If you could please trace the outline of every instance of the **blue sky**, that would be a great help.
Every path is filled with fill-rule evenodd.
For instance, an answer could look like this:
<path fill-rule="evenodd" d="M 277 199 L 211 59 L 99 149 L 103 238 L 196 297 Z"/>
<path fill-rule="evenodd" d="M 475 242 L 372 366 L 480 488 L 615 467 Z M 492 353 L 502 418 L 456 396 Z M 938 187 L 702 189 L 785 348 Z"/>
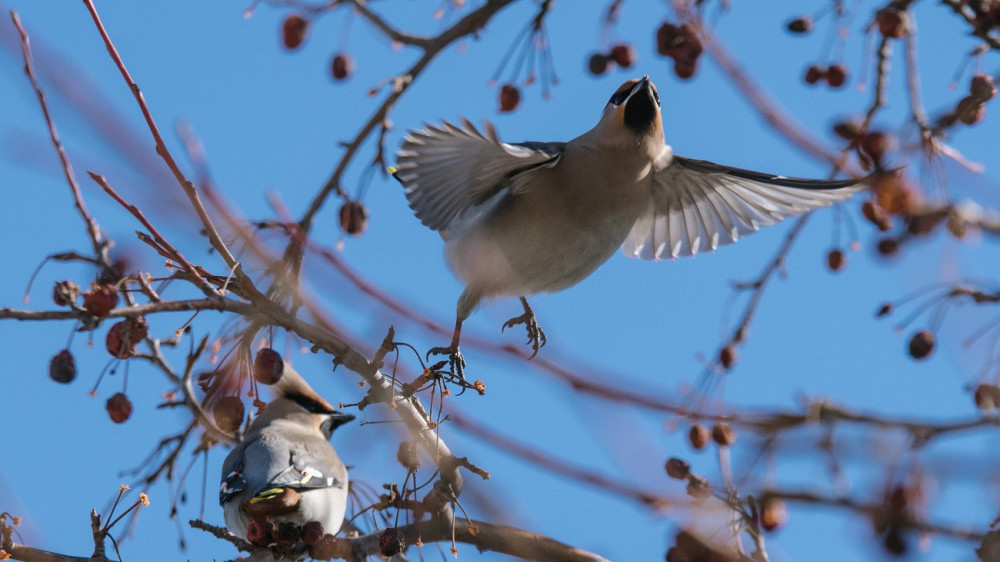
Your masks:
<path fill-rule="evenodd" d="M 280 47 L 278 30 L 286 11 L 262 5 L 246 20 L 243 3 L 138 3 L 107 0 L 97 8 L 176 156 L 183 153 L 172 126 L 188 121 L 204 144 L 214 180 L 241 212 L 254 220 L 274 217 L 265 195 L 275 193 L 298 216 L 331 172 L 342 150 L 384 96 L 364 94 L 378 82 L 407 68 L 418 53 L 395 49 L 364 21 L 337 10 L 316 22 L 303 48 L 291 54 Z M 825 253 L 835 244 L 845 247 L 852 236 L 833 210 L 817 212 L 787 259 L 787 277 L 770 284 L 737 365 L 712 397 L 729 408 L 800 410 L 805 396 L 891 417 L 957 419 L 976 415 L 967 389 L 984 375 L 984 347 L 960 345 L 990 314 L 965 307 L 946 316 L 935 356 L 917 365 L 903 353 L 910 332 L 929 322 L 925 314 L 900 334 L 892 325 L 911 310 L 882 321 L 872 317 L 879 304 L 935 282 L 996 276 L 997 247 L 988 240 L 959 242 L 939 233 L 888 262 L 874 255 L 875 234 L 852 202 L 843 207 L 860 232 L 861 251 L 849 253 L 847 269 L 834 275 L 825 268 Z M 407 129 L 443 119 L 492 120 L 504 140 L 567 140 L 590 128 L 618 83 L 647 73 L 658 85 L 667 140 L 677 154 L 790 175 L 824 178 L 830 171 L 775 134 L 710 61 L 704 60 L 694 81 L 680 82 L 653 49 L 654 30 L 667 11 L 662 2 L 626 3 L 614 36 L 637 45 L 638 65 L 597 78 L 585 73 L 586 56 L 599 46 L 601 3 L 575 4 L 563 1 L 547 20 L 559 82 L 545 102 L 537 86 L 523 89 L 520 109 L 501 116 L 489 80 L 509 43 L 535 12 L 535 3 L 521 2 L 503 11 L 477 41 L 465 41 L 441 55 L 394 109 L 386 147 L 393 152 Z M 103 400 L 121 388 L 121 373 L 104 380 L 95 399 L 86 396 L 107 360 L 100 329 L 91 348 L 81 333 L 72 344 L 81 374 L 72 386 L 55 385 L 45 374 L 49 358 L 66 344 L 72 325 L 0 321 L 0 401 L 6 427 L 0 464 L 0 509 L 24 516 L 23 534 L 33 546 L 79 555 L 89 552 L 88 509 L 105 507 L 127 476 L 164 434 L 182 429 L 185 415 L 153 409 L 170 385 L 144 364 L 129 365 L 129 393 L 136 407 L 131 421 L 119 426 L 108 421 Z M 789 225 L 782 225 L 698 258 L 651 264 L 616 256 L 578 287 L 531 300 L 550 342 L 539 355 L 633 390 L 680 400 L 702 380 L 702 357 L 713 353 L 742 309 L 732 306 L 731 282 L 754 278 L 778 248 Z M 152 142 L 83 5 L 17 1 L 2 4 L 19 12 L 29 32 L 58 125 L 94 216 L 144 270 L 162 274 L 162 260 L 133 239 L 138 224 L 85 178 L 85 169 L 101 173 L 127 198 L 133 199 L 188 257 L 220 273 L 223 265 L 192 232 L 195 224 L 175 185 L 141 173 L 57 92 L 55 70 L 68 77 L 71 90 L 118 116 L 116 136 L 135 135 L 126 144 L 152 158 Z M 487 395 L 456 398 L 451 405 L 463 415 L 540 450 L 641 487 L 683 499 L 683 484 L 667 479 L 661 466 L 668 456 L 682 456 L 716 483 L 720 480 L 713 452 L 690 452 L 674 419 L 581 395 L 522 361 L 502 360 L 469 348 L 469 376 L 487 381 Z M 29 275 L 45 254 L 88 248 L 13 44 L 12 26 L 4 15 L 0 89 L 0 230 L 6 267 L 0 279 L 1 306 L 50 309 L 51 282 L 68 278 L 84 285 L 92 274 L 84 267 L 50 262 L 41 270 L 26 305 L 21 301 Z M 487 497 L 497 510 L 473 509 L 472 516 L 521 526 L 617 560 L 660 560 L 685 512 L 656 513 L 504 455 L 456 429 L 443 433 L 454 451 L 491 471 L 490 482 L 467 478 L 466 498 Z M 737 3 L 717 20 L 717 32 L 754 78 L 799 121 L 831 147 L 839 146 L 829 131 L 835 119 L 866 109 L 871 93 L 855 87 L 866 41 L 861 33 L 874 5 L 862 3 L 843 53 L 853 80 L 844 90 L 806 87 L 799 79 L 807 64 L 826 61 L 827 18 L 810 37 L 790 37 L 783 23 L 803 9 L 798 1 Z M 341 257 L 369 280 L 439 322 L 450 326 L 460 286 L 443 263 L 441 239 L 413 218 L 398 183 L 375 175 L 364 194 L 372 219 L 363 237 L 346 239 Z M 936 521 L 983 527 L 997 515 L 996 482 L 984 489 L 997 446 L 996 437 L 958 437 L 913 455 L 899 434 L 852 430 L 838 432 L 853 495 L 876 498 L 890 466 L 917 463 L 935 479 L 930 510 Z M 771 560 L 881 559 L 868 522 L 828 509 L 791 506 L 789 527 L 767 538 Z M 361 341 L 376 345 L 392 323 L 399 338 L 423 349 L 446 343 L 369 302 L 319 261 L 307 265 L 310 286 Z M 918 2 L 922 94 L 929 111 L 950 107 L 962 95 L 947 86 L 971 46 L 941 7 Z M 770 471 L 757 461 L 754 436 L 742 432 L 734 454 L 736 475 L 753 474 L 748 481 L 832 493 L 829 474 L 817 458 L 815 430 L 792 433 Z M 159 483 L 122 553 L 125 559 L 233 558 L 232 547 L 185 528 L 186 554 L 176 552 L 178 534 L 167 517 L 171 488 Z M 388 425 L 355 423 L 333 438 L 356 479 L 377 486 L 405 475 L 393 458 L 399 435 Z M 949 193 L 998 207 L 995 114 L 980 125 L 956 130 L 952 140 L 968 159 L 987 165 L 983 178 L 946 162 Z M 361 396 L 353 373 L 329 370 L 329 360 L 294 351 L 291 360 L 331 402 L 356 402 Z M 487 305 L 471 318 L 467 332 L 500 344 L 522 344 L 522 333 L 498 329 L 520 306 L 514 298 Z M 429 34 L 441 28 L 431 13 L 438 3 L 384 2 L 372 6 L 397 25 Z M 897 71 L 890 82 L 890 104 L 875 124 L 894 130 L 907 122 L 904 75 Z M 205 520 L 222 524 L 215 491 L 224 450 L 209 454 Z M 969 560 L 968 544 L 934 539 L 918 560 Z M 312 236 L 332 248 L 339 238 L 336 200 L 319 214 Z M 355 74 L 342 84 L 325 74 L 330 55 L 344 48 L 358 60 Z M 192 470 L 180 522 L 199 516 L 201 461 Z M 345 175 L 345 189 L 357 194 L 373 152 L 370 142 Z M 187 319 L 181 315 L 151 318 L 153 330 L 165 337 Z M 218 333 L 220 315 L 202 314 L 195 324 L 199 334 Z M 942 193 L 935 176 L 912 166 L 930 194 Z M 462 559 L 499 560 L 465 545 Z M 722 517 L 701 523 L 711 533 L 726 533 Z M 980 70 L 996 74 L 996 56 L 983 58 Z M 374 421 L 391 415 L 372 408 L 359 417 Z M 174 299 L 194 294 L 175 285 Z M 903 63 L 898 45 L 892 63 Z"/>

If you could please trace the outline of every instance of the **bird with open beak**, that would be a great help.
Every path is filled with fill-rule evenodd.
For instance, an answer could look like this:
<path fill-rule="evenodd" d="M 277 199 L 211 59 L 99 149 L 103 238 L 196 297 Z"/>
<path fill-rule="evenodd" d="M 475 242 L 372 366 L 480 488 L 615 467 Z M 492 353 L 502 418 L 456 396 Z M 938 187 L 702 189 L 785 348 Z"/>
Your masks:
<path fill-rule="evenodd" d="M 569 142 L 527 142 L 511 144 L 501 142 L 489 122 L 482 133 L 465 120 L 460 127 L 446 122 L 408 133 L 398 153 L 395 176 L 403 185 L 410 206 L 423 224 L 439 232 L 444 240 L 447 263 L 466 288 L 458 300 L 454 333 L 450 346 L 434 348 L 428 354 L 449 354 L 453 369 L 461 372 L 464 363 L 459 347 L 462 323 L 486 297 L 519 296 L 525 313 L 507 321 L 502 328 L 525 324 L 533 357 L 546 341 L 525 296 L 563 290 L 587 278 L 619 248 L 628 256 L 644 259 L 675 258 L 713 250 L 781 220 L 845 200 L 858 190 L 855 180 L 827 181 L 783 177 L 676 156 L 665 143 L 658 91 L 648 77 L 626 81 L 613 93 L 595 127 Z"/>
<path fill-rule="evenodd" d="M 336 428 L 354 419 L 353 415 L 339 412 L 312 389 L 301 376 L 286 363 L 280 379 L 273 387 L 275 396 L 252 423 L 240 443 L 229 453 L 223 464 L 219 501 L 223 508 L 227 528 L 238 537 L 246 538 L 251 521 L 292 522 L 299 526 L 315 521 L 321 523 L 326 533 L 336 534 L 342 525 L 346 509 L 349 473 L 329 440 Z"/>

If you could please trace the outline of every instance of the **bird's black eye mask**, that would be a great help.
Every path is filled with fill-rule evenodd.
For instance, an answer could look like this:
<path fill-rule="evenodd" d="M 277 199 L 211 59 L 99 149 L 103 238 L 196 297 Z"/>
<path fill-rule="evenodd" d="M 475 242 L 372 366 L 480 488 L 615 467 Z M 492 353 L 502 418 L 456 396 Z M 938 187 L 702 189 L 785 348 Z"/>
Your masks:
<path fill-rule="evenodd" d="M 609 103 L 617 107 L 618 106 L 624 103 L 635 87 L 640 81 L 637 79 L 633 79 L 623 84 L 610 98 Z M 660 100 L 656 88 L 650 83 L 650 88 L 657 106 L 660 106 Z"/>
<path fill-rule="evenodd" d="M 330 413 L 330 407 L 313 398 L 302 394 L 291 394 L 286 397 L 293 401 L 310 413 L 319 414 L 323 414 Z"/>

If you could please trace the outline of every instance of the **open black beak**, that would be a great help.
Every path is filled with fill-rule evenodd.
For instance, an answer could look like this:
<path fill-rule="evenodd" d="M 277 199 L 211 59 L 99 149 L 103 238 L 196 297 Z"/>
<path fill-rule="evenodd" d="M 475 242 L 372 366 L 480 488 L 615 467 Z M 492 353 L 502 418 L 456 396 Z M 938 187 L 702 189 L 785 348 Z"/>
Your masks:
<path fill-rule="evenodd" d="M 659 107 L 659 98 L 654 87 L 645 75 L 632 89 L 625 102 L 624 122 L 628 127 L 637 132 L 642 133 L 646 132 L 655 120 Z"/>

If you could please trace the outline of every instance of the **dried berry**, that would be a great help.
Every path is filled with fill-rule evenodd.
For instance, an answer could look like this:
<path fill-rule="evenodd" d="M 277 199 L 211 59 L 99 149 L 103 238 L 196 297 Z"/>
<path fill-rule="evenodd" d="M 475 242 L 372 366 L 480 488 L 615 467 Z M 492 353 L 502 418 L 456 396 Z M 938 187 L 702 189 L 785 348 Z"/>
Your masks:
<path fill-rule="evenodd" d="M 401 530 L 395 527 L 391 527 L 384 530 L 379 538 L 379 553 L 383 556 L 388 557 L 393 556 L 403 551 L 406 546 L 405 536 Z"/>
<path fill-rule="evenodd" d="M 679 59 L 676 59 L 674 63 L 674 72 L 677 77 L 683 79 L 689 79 L 697 72 L 697 62 Z"/>
<path fill-rule="evenodd" d="M 692 474 L 688 479 L 688 483 L 686 489 L 687 494 L 697 499 L 704 499 L 711 495 L 712 491 L 712 485 L 703 477 Z"/>
<path fill-rule="evenodd" d="M 293 50 L 297 48 L 303 43 L 309 28 L 309 22 L 301 16 L 292 14 L 284 20 L 282 28 L 282 38 L 284 46 L 288 49 Z"/>
<path fill-rule="evenodd" d="M 601 53 L 593 53 L 588 60 L 588 69 L 591 74 L 598 75 L 604 74 L 608 69 L 610 62 L 609 57 Z"/>
<path fill-rule="evenodd" d="M 934 336 L 929 330 L 921 330 L 914 334 L 909 342 L 908 348 L 910 356 L 918 360 L 926 358 L 932 353 L 934 346 Z"/>
<path fill-rule="evenodd" d="M 359 201 L 347 201 L 341 207 L 339 213 L 340 225 L 342 230 L 350 235 L 357 236 L 361 235 L 366 229 L 368 222 L 368 215 L 366 207 Z"/>
<path fill-rule="evenodd" d="M 711 436 L 710 432 L 707 428 L 700 424 L 693 424 L 689 431 L 689 440 L 692 446 L 696 450 L 703 449 L 707 444 Z"/>
<path fill-rule="evenodd" d="M 1000 388 L 992 384 L 979 384 L 975 391 L 974 397 L 976 406 L 983 411 L 988 411 L 1000 408 Z"/>
<path fill-rule="evenodd" d="M 907 22 L 905 13 L 901 12 L 893 7 L 889 7 L 879 10 L 876 14 L 876 21 L 879 31 L 884 37 L 893 38 L 902 38 L 907 32 Z"/>
<path fill-rule="evenodd" d="M 245 414 L 244 404 L 238 396 L 223 396 L 213 404 L 212 409 L 213 416 L 217 425 L 224 431 L 231 434 L 235 434 L 243 423 Z"/>
<path fill-rule="evenodd" d="M 71 382 L 75 379 L 76 375 L 75 359 L 68 349 L 63 349 L 51 359 L 49 369 L 49 375 L 52 380 L 60 383 L 67 384 Z"/>
<path fill-rule="evenodd" d="M 500 109 L 499 107 L 500 112 L 509 112 L 514 110 L 519 106 L 520 98 L 520 91 L 514 84 L 508 83 L 502 86 L 499 97 Z"/>
<path fill-rule="evenodd" d="M 112 421 L 119 424 L 124 422 L 130 418 L 133 408 L 132 404 L 128 398 L 124 393 L 118 392 L 106 401 L 106 409 Z"/>
<path fill-rule="evenodd" d="M 117 305 L 119 298 L 118 290 L 114 285 L 106 284 L 93 285 L 90 291 L 83 294 L 83 308 L 96 317 L 101 318 L 106 317 L 111 310 Z"/>
<path fill-rule="evenodd" d="M 311 546 L 317 544 L 323 537 L 325 533 L 323 526 L 319 521 L 311 521 L 303 525 L 301 533 L 303 542 Z"/>
<path fill-rule="evenodd" d="M 68 306 L 74 302 L 79 294 L 79 287 L 76 283 L 66 280 L 68 281 L 59 281 L 55 283 L 52 297 L 56 305 L 61 306 Z"/>
<path fill-rule="evenodd" d="M 879 318 L 886 316 L 892 313 L 894 306 L 890 303 L 883 303 L 879 308 L 876 314 L 876 317 Z"/>
<path fill-rule="evenodd" d="M 301 535 L 299 527 L 295 523 L 288 521 L 280 523 L 277 528 L 277 532 L 275 537 L 275 541 L 280 548 L 289 548 L 294 545 L 299 541 Z"/>
<path fill-rule="evenodd" d="M 668 22 L 664 22 L 658 29 L 656 34 L 657 50 L 658 54 L 665 56 L 670 56 L 675 44 L 679 41 L 679 28 Z"/>
<path fill-rule="evenodd" d="M 139 316 L 134 318 L 128 318 L 113 325 L 106 335 L 106 349 L 113 356 L 119 359 L 127 359 L 135 354 L 138 343 L 148 335 L 148 325 L 143 317 Z"/>
<path fill-rule="evenodd" d="M 895 145 L 895 140 L 892 135 L 879 131 L 870 131 L 861 136 L 859 143 L 860 150 L 867 155 L 877 164 L 880 164 L 885 154 L 893 149 Z"/>
<path fill-rule="evenodd" d="M 665 21 L 657 31 L 657 50 L 659 54 L 674 58 L 676 62 L 682 60 L 692 63 L 698 58 L 703 50 L 703 46 L 693 27 L 687 24 L 677 26 Z"/>
<path fill-rule="evenodd" d="M 847 68 L 841 64 L 834 64 L 828 68 L 825 77 L 827 83 L 830 87 L 839 88 L 845 84 L 847 76 Z"/>
<path fill-rule="evenodd" d="M 788 22 L 787 27 L 790 32 L 802 34 L 803 33 L 807 33 L 812 30 L 813 22 L 811 18 L 807 16 L 800 16 Z"/>
<path fill-rule="evenodd" d="M 761 501 L 760 508 L 760 524 L 763 529 L 767 531 L 772 531 L 783 525 L 787 519 L 787 513 L 785 503 L 781 500 L 776 498 L 766 497 Z"/>
<path fill-rule="evenodd" d="M 636 52 L 634 46 L 624 43 L 620 43 L 613 46 L 610 53 L 610 57 L 615 63 L 623 68 L 628 68 L 632 66 L 636 59 Z"/>
<path fill-rule="evenodd" d="M 279 381 L 284 371 L 284 365 L 282 357 L 277 352 L 270 348 L 262 348 L 258 352 L 255 358 L 253 366 L 253 375 L 256 381 L 265 385 L 273 385 Z"/>
<path fill-rule="evenodd" d="M 720 350 L 718 362 L 725 369 L 729 369 L 736 361 L 738 356 L 735 346 L 731 345 L 731 344 L 724 347 Z"/>
<path fill-rule="evenodd" d="M 671 458 L 666 461 L 665 466 L 666 471 L 669 477 L 680 480 L 687 479 L 691 472 L 689 463 L 679 458 Z"/>
<path fill-rule="evenodd" d="M 355 64 L 353 57 L 346 53 L 341 52 L 336 54 L 335 54 L 331 60 L 331 75 L 336 80 L 343 80 L 349 77 L 354 72 Z"/>
<path fill-rule="evenodd" d="M 825 77 L 827 72 L 825 67 L 818 65 L 812 65 L 807 68 L 804 79 L 807 84 L 815 84 Z"/>
<path fill-rule="evenodd" d="M 895 254 L 899 248 L 899 243 L 897 239 L 891 238 L 883 238 L 877 242 L 877 249 L 878 253 L 884 256 L 890 256 Z"/>
<path fill-rule="evenodd" d="M 729 424 L 725 422 L 717 422 L 712 429 L 712 439 L 718 444 L 722 446 L 727 446 L 732 444 L 735 439 L 735 432 Z"/>
<path fill-rule="evenodd" d="M 957 105 L 955 112 L 957 114 L 958 120 L 967 125 L 973 125 L 980 122 L 985 118 L 986 108 L 983 102 L 970 95 L 962 99 Z"/>
<path fill-rule="evenodd" d="M 420 465 L 419 450 L 415 441 L 402 441 L 397 451 L 397 459 L 409 472 L 416 472 Z"/>
<path fill-rule="evenodd" d="M 827 257 L 827 265 L 830 270 L 836 272 L 842 270 L 846 262 L 846 257 L 843 251 L 839 249 L 835 249 L 828 252 Z"/>
<path fill-rule="evenodd" d="M 985 74 L 975 74 L 971 80 L 970 85 L 970 95 L 983 101 L 988 101 L 997 95 L 997 87 L 992 76 Z"/>
<path fill-rule="evenodd" d="M 273 542 L 273 525 L 269 522 L 255 520 L 250 522 L 247 528 L 247 541 L 256 546 L 266 547 Z"/>

